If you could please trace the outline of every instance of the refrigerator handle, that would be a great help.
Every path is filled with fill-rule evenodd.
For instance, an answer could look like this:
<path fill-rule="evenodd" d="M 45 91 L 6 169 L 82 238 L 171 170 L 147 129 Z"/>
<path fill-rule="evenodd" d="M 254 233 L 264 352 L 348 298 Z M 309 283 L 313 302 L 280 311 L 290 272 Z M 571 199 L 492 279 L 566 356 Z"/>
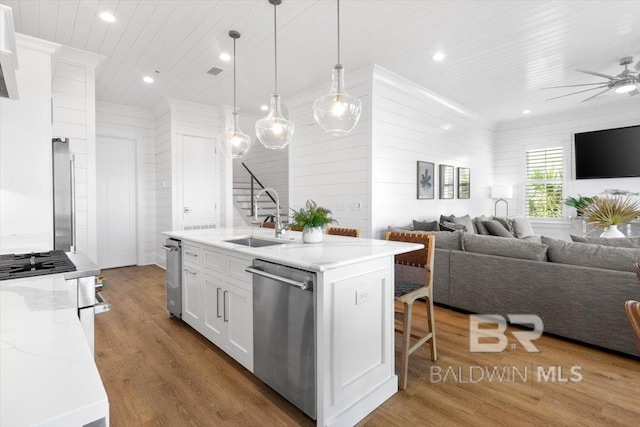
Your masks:
<path fill-rule="evenodd" d="M 72 154 L 70 162 L 71 196 L 71 252 L 75 253 L 77 248 L 76 235 L 76 191 L 75 168 L 75 155 Z"/>

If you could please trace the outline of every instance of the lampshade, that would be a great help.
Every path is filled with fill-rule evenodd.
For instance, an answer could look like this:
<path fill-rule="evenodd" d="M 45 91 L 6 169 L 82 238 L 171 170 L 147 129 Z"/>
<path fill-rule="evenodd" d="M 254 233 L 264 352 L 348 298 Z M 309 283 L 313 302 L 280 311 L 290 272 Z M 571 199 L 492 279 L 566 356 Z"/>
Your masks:
<path fill-rule="evenodd" d="M 226 156 L 233 158 L 244 158 L 247 154 L 251 146 L 251 138 L 240 130 L 238 115 L 236 108 L 236 39 L 240 38 L 240 33 L 234 30 L 230 30 L 229 35 L 233 40 L 234 45 L 233 50 L 234 67 L 233 84 L 233 97 L 234 95 L 232 119 L 226 131 L 218 135 L 217 139 L 221 152 Z"/>
<path fill-rule="evenodd" d="M 283 149 L 289 144 L 292 138 L 294 130 L 294 124 L 282 116 L 281 109 L 280 96 L 272 93 L 270 109 L 268 115 L 264 118 L 257 121 L 255 125 L 256 134 L 261 143 L 268 149 Z"/>
<path fill-rule="evenodd" d="M 503 185 L 493 185 L 491 188 L 491 199 L 511 199 L 513 196 L 513 189 L 511 186 Z"/>
<path fill-rule="evenodd" d="M 242 159 L 247 155 L 251 146 L 251 139 L 248 135 L 243 133 L 240 129 L 238 121 L 238 113 L 234 112 L 232 121 L 228 127 L 226 132 L 219 134 L 217 138 L 219 147 L 224 155 L 235 159 L 237 158 Z"/>
<path fill-rule="evenodd" d="M 358 123 L 362 109 L 362 104 L 360 99 L 343 92 L 344 84 L 344 71 L 341 65 L 337 64 L 334 68 L 332 79 L 332 85 L 329 93 L 316 99 L 313 104 L 314 118 L 317 124 L 328 134 L 334 136 L 339 136 L 348 134 Z"/>
<path fill-rule="evenodd" d="M 255 127 L 257 137 L 264 146 L 269 149 L 284 149 L 291 141 L 294 130 L 294 126 L 293 122 L 284 118 L 281 112 L 281 103 L 277 85 L 278 78 L 277 67 L 277 18 L 276 9 L 279 4 L 281 4 L 282 0 L 268 0 L 274 7 L 274 38 L 275 92 L 271 95 L 270 108 L 266 117 L 257 121 Z"/>
<path fill-rule="evenodd" d="M 344 92 L 344 71 L 340 61 L 340 7 L 339 0 L 336 0 L 337 12 L 337 61 L 333 71 L 331 88 L 329 93 L 316 99 L 313 104 L 314 118 L 317 124 L 328 134 L 334 136 L 340 136 L 348 134 L 358 123 L 362 109 L 362 103 L 359 99 Z"/>

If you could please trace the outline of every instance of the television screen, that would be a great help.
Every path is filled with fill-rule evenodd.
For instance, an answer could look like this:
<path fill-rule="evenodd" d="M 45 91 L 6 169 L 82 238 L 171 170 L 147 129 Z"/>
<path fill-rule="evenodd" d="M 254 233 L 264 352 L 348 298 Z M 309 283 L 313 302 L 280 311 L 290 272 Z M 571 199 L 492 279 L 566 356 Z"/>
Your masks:
<path fill-rule="evenodd" d="M 616 178 L 625 177 L 640 177 L 640 125 L 621 128 L 611 129 L 580 133 L 574 134 L 575 150 L 576 179 Z"/>

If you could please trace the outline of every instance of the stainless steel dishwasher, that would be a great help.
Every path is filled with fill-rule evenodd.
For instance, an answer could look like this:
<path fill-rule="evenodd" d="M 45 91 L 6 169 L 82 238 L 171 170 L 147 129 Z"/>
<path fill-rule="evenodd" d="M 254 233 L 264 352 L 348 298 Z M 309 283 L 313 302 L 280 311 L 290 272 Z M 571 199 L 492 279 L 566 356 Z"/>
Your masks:
<path fill-rule="evenodd" d="M 182 303 L 182 271 L 181 248 L 181 241 L 169 238 L 162 247 L 166 252 L 166 293 L 168 316 L 170 317 L 175 316 L 181 319 Z"/>
<path fill-rule="evenodd" d="M 313 419 L 316 419 L 316 348 L 315 305 L 314 290 L 316 283 L 315 273 L 266 261 L 254 259 L 252 267 L 245 269 L 253 275 L 253 324 L 254 346 L 254 374 L 273 389 Z"/>

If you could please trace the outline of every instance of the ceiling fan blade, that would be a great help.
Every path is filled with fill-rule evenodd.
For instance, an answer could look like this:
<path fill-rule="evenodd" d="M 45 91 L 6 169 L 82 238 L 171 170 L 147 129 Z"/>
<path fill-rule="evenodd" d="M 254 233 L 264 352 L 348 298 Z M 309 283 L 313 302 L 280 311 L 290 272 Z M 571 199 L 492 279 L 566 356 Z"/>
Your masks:
<path fill-rule="evenodd" d="M 634 96 L 640 94 L 640 92 L 637 88 L 635 89 L 634 90 L 629 92 L 630 97 L 631 96 Z"/>
<path fill-rule="evenodd" d="M 560 86 L 546 87 L 541 88 L 543 89 L 553 89 L 557 88 L 576 87 L 584 86 L 597 85 L 605 85 L 609 83 L 607 82 L 600 82 L 596 83 L 590 83 L 584 84 L 568 85 Z"/>
<path fill-rule="evenodd" d="M 601 92 L 597 93 L 597 94 L 590 97 L 580 102 L 585 102 L 590 100 L 614 88 L 610 87 L 608 87 L 608 88 Z"/>
<path fill-rule="evenodd" d="M 612 76 L 600 73 L 582 69 L 576 69 L 576 71 L 593 75 L 605 78 L 612 80 L 617 80 L 617 78 L 616 76 Z"/>
<path fill-rule="evenodd" d="M 556 99 L 573 95 L 589 91 L 599 89 L 606 87 L 608 87 L 608 85 L 604 85 L 594 88 L 592 88 L 564 95 L 548 99 L 545 101 L 548 101 Z"/>

